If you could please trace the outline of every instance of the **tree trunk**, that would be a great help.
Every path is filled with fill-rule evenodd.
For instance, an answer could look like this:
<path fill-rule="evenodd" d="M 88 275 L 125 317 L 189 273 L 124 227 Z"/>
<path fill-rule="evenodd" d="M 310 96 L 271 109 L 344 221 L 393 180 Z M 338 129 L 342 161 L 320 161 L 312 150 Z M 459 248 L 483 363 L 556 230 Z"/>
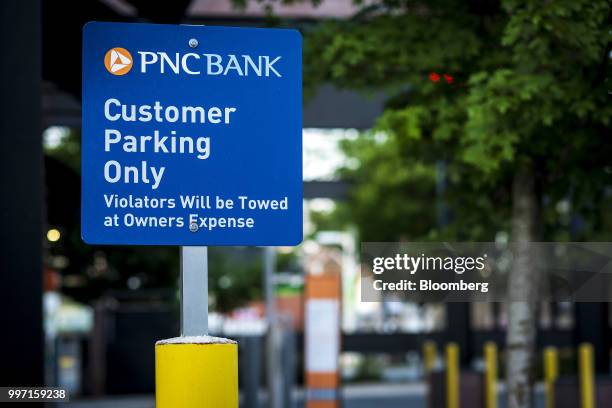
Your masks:
<path fill-rule="evenodd" d="M 528 162 L 519 166 L 514 176 L 512 190 L 512 237 L 514 252 L 513 264 L 509 277 L 508 297 L 507 361 L 506 370 L 507 400 L 507 408 L 531 408 L 533 404 L 532 384 L 534 361 L 534 347 L 536 331 L 537 287 L 537 276 L 530 264 L 529 242 L 533 242 L 536 238 L 536 224 L 538 216 L 538 203 L 535 185 L 535 176 L 532 163 Z"/>

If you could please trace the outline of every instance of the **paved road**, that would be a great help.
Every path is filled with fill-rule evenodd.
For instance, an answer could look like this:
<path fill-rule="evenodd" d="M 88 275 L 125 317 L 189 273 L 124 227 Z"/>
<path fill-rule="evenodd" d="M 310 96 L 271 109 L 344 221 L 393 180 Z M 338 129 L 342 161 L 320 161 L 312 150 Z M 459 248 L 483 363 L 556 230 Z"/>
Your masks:
<path fill-rule="evenodd" d="M 426 408 L 425 398 L 426 388 L 424 384 L 417 383 L 409 384 L 367 384 L 351 385 L 343 387 L 343 408 Z M 67 406 L 71 408 L 155 408 L 154 397 L 150 395 L 136 396 L 114 397 L 99 399 L 84 399 L 71 402 Z M 544 408 L 542 386 L 537 386 L 536 391 L 536 408 Z M 304 408 L 302 391 L 296 391 L 294 396 L 296 401 L 291 408 Z M 260 408 L 266 408 L 266 398 L 264 393 L 260 397 Z M 499 408 L 504 408 L 502 392 L 500 395 L 500 401 Z"/>
<path fill-rule="evenodd" d="M 343 387 L 343 408 L 378 408 L 382 407 L 389 408 L 425 408 L 425 384 L 361 384 Z M 111 397 L 99 399 L 85 399 L 74 401 L 67 405 L 71 408 L 154 408 L 154 397 L 149 395 L 140 396 Z M 303 398 L 303 392 L 297 390 L 294 394 L 294 403 L 292 408 L 300 408 L 304 407 Z M 266 396 L 264 392 L 260 396 L 260 408 L 266 408 Z"/>

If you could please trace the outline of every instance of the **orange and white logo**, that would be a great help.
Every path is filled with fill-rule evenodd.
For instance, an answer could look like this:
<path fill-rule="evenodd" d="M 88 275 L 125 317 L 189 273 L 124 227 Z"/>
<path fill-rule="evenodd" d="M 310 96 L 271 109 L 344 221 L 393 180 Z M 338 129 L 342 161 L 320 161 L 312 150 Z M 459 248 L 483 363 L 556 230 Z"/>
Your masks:
<path fill-rule="evenodd" d="M 108 72 L 114 75 L 120 76 L 128 73 L 131 69 L 133 65 L 133 60 L 132 56 L 129 51 L 123 48 L 119 47 L 114 47 L 107 51 L 104 58 L 104 64 Z"/>

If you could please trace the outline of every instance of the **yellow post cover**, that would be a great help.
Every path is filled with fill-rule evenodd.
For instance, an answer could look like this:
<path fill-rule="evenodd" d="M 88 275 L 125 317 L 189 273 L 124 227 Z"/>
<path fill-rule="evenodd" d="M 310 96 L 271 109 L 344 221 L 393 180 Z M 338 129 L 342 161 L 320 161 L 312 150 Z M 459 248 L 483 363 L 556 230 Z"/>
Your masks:
<path fill-rule="evenodd" d="M 238 408 L 238 344 L 232 340 L 207 336 L 188 336 L 158 341 L 155 346 L 156 384 L 156 408 Z"/>
<path fill-rule="evenodd" d="M 594 355 L 593 346 L 588 343 L 582 343 L 579 347 L 579 376 L 580 384 L 581 408 L 596 408 L 595 398 L 594 371 Z"/>
<path fill-rule="evenodd" d="M 455 343 L 448 343 L 446 347 L 446 408 L 459 408 L 460 400 L 459 354 L 459 346 Z"/>

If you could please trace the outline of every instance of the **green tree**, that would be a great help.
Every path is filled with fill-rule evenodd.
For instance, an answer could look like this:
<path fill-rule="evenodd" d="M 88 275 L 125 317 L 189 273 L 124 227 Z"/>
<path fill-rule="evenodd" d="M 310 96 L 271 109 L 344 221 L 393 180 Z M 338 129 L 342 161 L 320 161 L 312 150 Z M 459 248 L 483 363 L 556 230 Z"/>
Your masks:
<path fill-rule="evenodd" d="M 513 241 L 524 242 L 558 238 L 559 218 L 550 211 L 561 200 L 570 201 L 572 214 L 582 216 L 586 222 L 585 237 L 596 231 L 601 224 L 601 209 L 611 177 L 610 119 L 612 115 L 606 74 L 610 61 L 610 3 L 606 0 L 568 0 L 436 1 L 382 0 L 366 6 L 357 16 L 347 20 L 327 22 L 306 34 L 305 79 L 308 86 L 330 81 L 341 87 L 360 89 L 385 88 L 397 95 L 389 100 L 375 130 L 388 138 L 385 142 L 366 146 L 364 151 L 354 152 L 365 141 L 358 141 L 346 150 L 358 164 L 346 174 L 364 182 L 351 197 L 355 215 L 366 212 L 379 219 L 384 211 L 372 198 L 387 189 L 406 195 L 400 202 L 410 202 L 410 190 L 416 180 L 411 170 L 432 168 L 441 161 L 447 167 L 449 205 L 455 213 L 455 222 L 444 233 L 465 239 L 492 239 L 491 232 L 508 227 Z M 510 302 L 507 338 L 508 359 L 506 372 L 509 408 L 531 407 L 536 298 L 532 273 L 525 253 L 519 252 L 510 275 L 510 299 L 521 293 L 531 293 L 527 302 Z M 385 237 L 412 233 L 412 226 L 399 222 L 385 231 Z M 374 235 L 376 228 L 363 224 L 361 234 Z M 404 208 L 384 217 L 388 219 L 403 215 Z M 443 236 L 434 227 L 425 236 Z M 389 158 L 389 149 L 397 149 L 400 156 Z M 417 228 L 417 236 L 428 229 Z M 398 165 L 396 172 L 386 169 Z"/>

